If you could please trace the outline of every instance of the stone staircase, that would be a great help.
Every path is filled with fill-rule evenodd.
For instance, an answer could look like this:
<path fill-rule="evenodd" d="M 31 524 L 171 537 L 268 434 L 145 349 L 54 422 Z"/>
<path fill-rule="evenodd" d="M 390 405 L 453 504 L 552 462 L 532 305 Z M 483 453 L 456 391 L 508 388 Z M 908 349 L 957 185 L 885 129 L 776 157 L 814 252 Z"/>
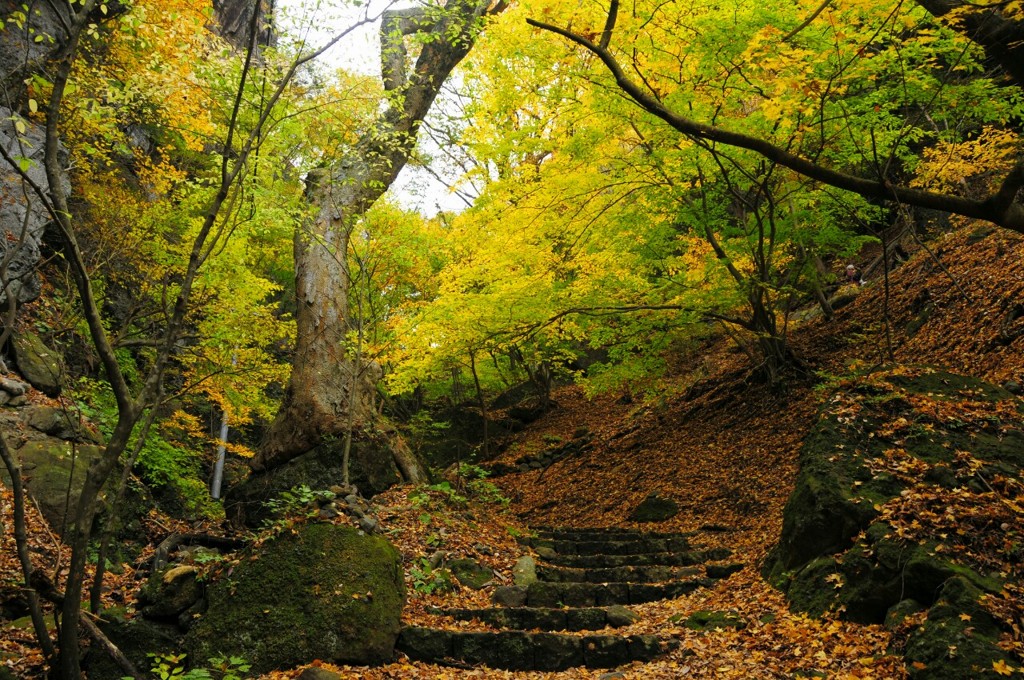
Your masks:
<path fill-rule="evenodd" d="M 596 669 L 614 668 L 635 661 L 650 661 L 669 649 L 674 642 L 654 635 L 618 635 L 613 632 L 578 634 L 588 631 L 603 631 L 629 625 L 637 618 L 625 606 L 677 597 L 711 585 L 743 566 L 722 562 L 731 556 L 727 549 L 698 550 L 691 543 L 694 534 L 643 532 L 621 528 L 569 529 L 542 527 L 535 530 L 536 537 L 519 540 L 534 549 L 541 560 L 529 585 L 497 588 L 494 598 L 511 605 L 480 609 L 437 609 L 433 612 L 457 621 L 478 621 L 498 631 L 477 632 L 406 626 L 398 639 L 398 649 L 412 659 L 444 665 L 526 671 L 558 671 L 580 666 Z"/>

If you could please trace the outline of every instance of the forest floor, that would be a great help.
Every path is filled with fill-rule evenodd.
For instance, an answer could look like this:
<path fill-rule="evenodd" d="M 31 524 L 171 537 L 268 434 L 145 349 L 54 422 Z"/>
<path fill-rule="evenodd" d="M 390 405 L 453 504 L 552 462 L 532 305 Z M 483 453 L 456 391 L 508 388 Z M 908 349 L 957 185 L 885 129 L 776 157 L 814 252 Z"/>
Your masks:
<path fill-rule="evenodd" d="M 429 606 L 488 607 L 485 591 L 426 592 L 411 570 L 437 550 L 477 559 L 510 581 L 512 564 L 524 551 L 513 535 L 532 526 L 625 526 L 662 531 L 693 531 L 712 524 L 729 530 L 700 534 L 702 545 L 727 547 L 747 567 L 712 587 L 676 599 L 632 607 L 642 618 L 618 634 L 653 633 L 678 639 L 681 646 L 658 661 L 619 668 L 622 678 L 779 678 L 783 677 L 904 678 L 907 672 L 897 654 L 902 640 L 882 627 L 858 625 L 829 616 L 818 621 L 789 611 L 781 594 L 760 578 L 759 567 L 780 534 L 783 507 L 794 484 L 800 443 L 814 422 L 818 406 L 850 371 L 891 363 L 932 365 L 999 383 L 1024 380 L 1024 239 L 1007 232 L 966 228 L 938 240 L 885 277 L 877 272 L 862 289 L 841 289 L 836 297 L 853 295 L 830 322 L 816 315 L 790 326 L 790 340 L 809 373 L 789 379 L 782 390 L 751 381 L 747 356 L 721 338 L 709 338 L 682 354 L 657 399 L 628 398 L 622 392 L 588 399 L 578 387 L 562 387 L 553 395 L 557 408 L 519 434 L 498 460 L 510 463 L 557 440 L 566 441 L 585 428 L 594 445 L 542 469 L 495 479 L 511 503 L 471 504 L 452 508 L 439 493 L 417 498 L 412 488 L 396 488 L 374 499 L 377 515 L 406 560 L 409 601 L 404 618 L 408 624 L 487 630 L 482 624 L 446 622 L 428 612 Z M 581 669 L 551 674 L 450 668 L 402 660 L 376 669 L 324 666 L 350 678 L 594 678 L 603 672 Z M 628 513 L 652 491 L 683 500 L 677 517 L 656 525 L 630 524 Z M 734 610 L 750 624 L 742 631 L 694 632 L 677 622 L 692 611 Z M 0 634 L 0 651 L 32 653 L 28 635 Z M 33 540 L 42 551 L 55 551 L 52 534 L 38 526 L 33 520 Z M 9 532 L 4 534 L 0 577 L 8 578 L 13 554 Z M 0 498 L 3 526 L 9 526 L 9 494 Z M 114 582 L 114 592 L 132 587 L 129 574 Z M 266 676 L 275 680 L 297 677 L 297 670 Z"/>

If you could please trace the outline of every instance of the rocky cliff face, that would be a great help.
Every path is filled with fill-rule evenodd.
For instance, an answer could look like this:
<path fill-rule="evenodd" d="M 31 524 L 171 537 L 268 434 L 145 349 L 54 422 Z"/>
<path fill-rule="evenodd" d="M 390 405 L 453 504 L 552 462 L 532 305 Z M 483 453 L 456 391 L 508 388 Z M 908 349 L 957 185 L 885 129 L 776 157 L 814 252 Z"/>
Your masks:
<path fill-rule="evenodd" d="M 40 283 L 35 270 L 40 257 L 40 246 L 46 226 L 50 221 L 50 217 L 37 195 L 13 168 L 0 160 L 0 268 L 4 268 L 10 290 L 20 303 L 36 300 L 40 292 Z M 45 192 L 49 187 L 43 166 L 44 144 L 44 130 L 23 120 L 25 133 L 18 132 L 12 119 L 14 113 L 9 109 L 0 106 L 0 143 L 11 157 L 23 164 L 29 179 Z M 66 175 L 61 178 L 65 191 L 70 190 L 70 182 Z M 6 301 L 6 293 L 0 289 L 0 305 Z"/>
<path fill-rule="evenodd" d="M 218 33 L 236 47 L 241 48 L 245 46 L 249 27 L 256 4 L 249 0 L 212 0 L 218 24 Z M 274 37 L 267 17 L 272 16 L 275 0 L 265 3 L 259 3 L 265 16 L 261 18 L 261 32 L 259 40 L 260 44 L 269 45 L 274 44 Z"/>

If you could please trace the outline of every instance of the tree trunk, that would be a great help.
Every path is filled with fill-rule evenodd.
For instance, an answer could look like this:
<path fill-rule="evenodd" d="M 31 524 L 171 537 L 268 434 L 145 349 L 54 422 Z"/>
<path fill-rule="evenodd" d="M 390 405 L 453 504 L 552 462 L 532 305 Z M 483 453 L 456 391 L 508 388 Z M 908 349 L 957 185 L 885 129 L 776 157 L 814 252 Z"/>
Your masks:
<path fill-rule="evenodd" d="M 346 258 L 351 231 L 365 212 L 383 195 L 410 158 L 420 124 L 449 74 L 470 50 L 485 12 L 501 10 L 501 5 L 488 11 L 490 0 L 455 0 L 440 8 L 417 8 L 385 12 L 381 25 L 382 79 L 391 105 L 351 151 L 309 182 L 307 197 L 320 209 L 314 221 L 295 237 L 296 291 L 298 305 L 296 346 L 292 374 L 281 408 L 251 466 L 256 471 L 274 468 L 314 448 L 325 438 L 343 434 L 351 422 L 357 427 L 371 418 L 373 384 L 346 355 L 344 343 L 347 330 L 349 275 Z M 425 32 L 439 37 L 423 43 L 415 64 L 409 67 L 404 37 Z M 353 384 L 361 394 L 348 395 Z M 348 413 L 350 397 L 356 413 Z"/>

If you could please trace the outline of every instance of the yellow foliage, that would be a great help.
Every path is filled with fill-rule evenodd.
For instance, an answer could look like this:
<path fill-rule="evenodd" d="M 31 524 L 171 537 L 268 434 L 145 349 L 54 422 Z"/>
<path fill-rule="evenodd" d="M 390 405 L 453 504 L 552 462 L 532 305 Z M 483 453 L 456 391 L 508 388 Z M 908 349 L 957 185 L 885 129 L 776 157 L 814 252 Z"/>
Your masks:
<path fill-rule="evenodd" d="M 925 188 L 943 190 L 960 190 L 966 180 L 982 179 L 986 191 L 996 189 L 995 184 L 1013 167 L 1024 148 L 1024 140 L 1016 131 L 985 126 L 978 135 L 968 140 L 956 142 L 941 140 L 922 151 L 922 162 L 918 166 L 914 185 Z"/>

